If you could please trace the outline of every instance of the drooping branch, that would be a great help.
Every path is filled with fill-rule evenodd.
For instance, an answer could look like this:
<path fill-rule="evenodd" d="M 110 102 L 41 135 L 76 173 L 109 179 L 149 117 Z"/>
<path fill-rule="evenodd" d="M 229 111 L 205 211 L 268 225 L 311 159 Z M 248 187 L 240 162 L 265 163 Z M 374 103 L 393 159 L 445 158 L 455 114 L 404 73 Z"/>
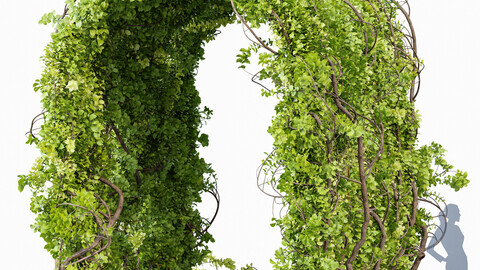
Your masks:
<path fill-rule="evenodd" d="M 26 134 L 30 134 L 33 138 L 36 138 L 34 132 L 34 130 L 36 130 L 39 128 L 34 128 L 34 124 L 35 125 L 37 121 L 41 120 L 43 115 L 45 114 L 45 110 L 41 110 L 43 111 L 37 115 L 33 118 L 31 122 L 30 129 Z"/>
<path fill-rule="evenodd" d="M 220 205 L 220 196 L 218 192 L 216 187 L 213 189 L 208 191 L 208 193 L 212 195 L 214 198 L 216 202 L 216 209 L 214 214 L 212 218 L 209 220 L 207 225 L 201 232 L 202 235 L 206 233 L 213 223 L 216 218 L 217 217 Z"/>
<path fill-rule="evenodd" d="M 248 24 L 245 20 L 238 12 L 233 1 L 234 0 L 231 0 L 231 4 L 234 11 L 238 19 L 240 19 L 242 23 L 252 34 L 255 38 L 261 45 L 264 48 L 275 54 L 278 54 L 278 52 L 274 50 L 267 45 L 262 41 Z"/>

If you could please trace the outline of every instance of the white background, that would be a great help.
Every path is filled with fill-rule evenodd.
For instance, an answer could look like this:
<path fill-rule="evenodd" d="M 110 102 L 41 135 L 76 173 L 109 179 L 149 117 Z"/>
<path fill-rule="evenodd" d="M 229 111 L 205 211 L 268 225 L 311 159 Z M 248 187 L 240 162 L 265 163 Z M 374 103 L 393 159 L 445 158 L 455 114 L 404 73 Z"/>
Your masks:
<path fill-rule="evenodd" d="M 236 69 L 235 56 L 240 48 L 248 44 L 242 33 L 240 25 L 236 24 L 224 29 L 218 39 L 206 45 L 206 60 L 200 63 L 197 84 L 204 104 L 214 110 L 214 115 L 204 130 L 210 135 L 210 146 L 202 151 L 203 156 L 212 163 L 218 174 L 221 197 L 221 210 L 211 230 L 217 240 L 211 247 L 217 256 L 234 258 L 238 267 L 251 262 L 260 270 L 272 269 L 269 262 L 280 243 L 280 236 L 276 228 L 271 228 L 271 200 L 257 190 L 255 172 L 265 153 L 271 150 L 272 140 L 266 131 L 272 117 L 275 100 L 261 97 L 259 87 L 250 82 L 250 76 L 241 70 Z M 478 180 L 480 176 L 479 157 L 480 143 L 478 139 L 480 113 L 477 109 L 480 96 L 479 78 L 480 48 L 478 13 L 480 2 L 463 0 L 452 1 L 440 0 L 412 1 L 412 17 L 418 39 L 419 55 L 425 62 L 426 67 L 422 74 L 422 86 L 416 105 L 422 116 L 420 143 L 426 144 L 433 140 L 441 144 L 448 150 L 447 159 L 458 168 L 468 171 L 471 182 L 466 189 L 456 192 L 440 187 L 448 202 L 458 204 L 462 215 L 459 225 L 465 237 L 464 248 L 468 256 L 470 269 L 480 269 L 476 245 L 480 238 L 477 228 L 480 224 L 478 212 L 480 186 Z M 0 182 L 0 269 L 25 270 L 35 269 L 48 270 L 53 268 L 54 262 L 43 249 L 43 240 L 28 227 L 35 220 L 29 209 L 29 191 L 17 192 L 17 175 L 27 173 L 38 153 L 32 146 L 25 145 L 25 134 L 33 117 L 41 111 L 38 94 L 33 92 L 32 83 L 41 75 L 41 64 L 39 60 L 48 41 L 51 28 L 37 24 L 42 14 L 55 9 L 60 13 L 63 9 L 63 0 L 33 0 L 11 1 L 1 0 L 0 5 L 0 104 L 0 160 L 2 175 Z M 427 255 L 420 269 L 444 269 L 444 265 Z M 257 71 L 254 66 L 249 71 Z M 207 197 L 205 205 L 210 205 Z"/>

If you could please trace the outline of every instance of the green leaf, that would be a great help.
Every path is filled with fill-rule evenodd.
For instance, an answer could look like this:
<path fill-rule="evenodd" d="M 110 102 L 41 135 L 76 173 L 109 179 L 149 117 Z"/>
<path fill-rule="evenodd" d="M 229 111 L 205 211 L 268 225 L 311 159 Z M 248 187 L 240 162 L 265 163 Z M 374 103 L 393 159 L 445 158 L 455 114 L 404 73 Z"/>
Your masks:
<path fill-rule="evenodd" d="M 66 147 L 67 151 L 71 154 L 75 151 L 75 140 L 73 139 L 67 139 L 65 143 L 66 143 Z"/>
<path fill-rule="evenodd" d="M 67 85 L 67 89 L 69 89 L 71 91 L 78 90 L 78 82 L 74 80 L 70 80 L 72 81 L 69 81 Z"/>
<path fill-rule="evenodd" d="M 18 184 L 18 188 L 19 192 L 23 192 L 24 189 L 27 183 L 26 176 L 24 175 L 20 175 L 16 176 L 19 177 Z"/>
<path fill-rule="evenodd" d="M 202 133 L 198 139 L 198 142 L 200 142 L 200 144 L 204 147 L 208 146 L 209 142 L 209 138 L 207 134 Z"/>

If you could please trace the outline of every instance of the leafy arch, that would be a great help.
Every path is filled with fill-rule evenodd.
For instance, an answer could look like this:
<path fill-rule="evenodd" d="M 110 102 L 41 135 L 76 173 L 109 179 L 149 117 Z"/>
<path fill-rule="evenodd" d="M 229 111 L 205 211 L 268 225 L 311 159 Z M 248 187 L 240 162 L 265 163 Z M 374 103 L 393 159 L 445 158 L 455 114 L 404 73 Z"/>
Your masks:
<path fill-rule="evenodd" d="M 275 269 L 350 269 L 365 268 L 416 269 L 424 255 L 429 215 L 418 208 L 418 199 L 430 195 L 430 186 L 445 182 L 457 190 L 467 184 L 466 174 L 446 175 L 452 167 L 441 158 L 444 151 L 439 144 L 417 147 L 416 138 L 419 120 L 413 105 L 418 92 L 421 63 L 416 54 L 416 39 L 407 9 L 394 0 L 362 1 L 250 1 L 177 1 L 67 0 L 64 14 L 49 13 L 42 18 L 42 23 L 54 23 L 56 30 L 43 58 L 45 68 L 41 78 L 34 85 L 34 89 L 41 92 L 44 111 L 33 120 L 28 143 L 36 144 L 42 153 L 28 175 L 20 176 L 19 189 L 29 186 L 33 192 L 31 210 L 38 215 L 34 227 L 47 242 L 46 248 L 56 260 L 59 269 L 188 269 L 201 263 L 208 254 L 207 243 L 213 239 L 207 230 L 213 220 L 203 219 L 194 207 L 200 200 L 200 192 L 209 192 L 217 198 L 214 170 L 198 155 L 197 148 L 208 144 L 208 137 L 197 130 L 212 112 L 207 108 L 199 109 L 200 98 L 194 86 L 195 71 L 203 54 L 202 44 L 214 38 L 217 27 L 233 22 L 235 15 L 252 35 L 254 43 L 239 55 L 238 62 L 248 63 L 253 51 L 265 49 L 259 59 L 264 68 L 258 73 L 259 79 L 272 79 L 275 89 L 264 89 L 262 94 L 281 98 L 270 131 L 275 140 L 273 153 L 264 160 L 265 172 L 274 176 L 268 181 L 289 212 L 274 222 L 281 228 L 285 245 L 276 254 Z M 268 24 L 274 37 L 269 40 L 262 40 L 253 29 L 261 24 Z M 397 11 L 405 16 L 408 26 L 405 32 L 396 16 Z M 38 135 L 34 131 L 40 117 L 44 120 Z M 433 162 L 444 171 L 438 174 L 430 168 Z M 278 167 L 284 171 L 275 178 Z"/>

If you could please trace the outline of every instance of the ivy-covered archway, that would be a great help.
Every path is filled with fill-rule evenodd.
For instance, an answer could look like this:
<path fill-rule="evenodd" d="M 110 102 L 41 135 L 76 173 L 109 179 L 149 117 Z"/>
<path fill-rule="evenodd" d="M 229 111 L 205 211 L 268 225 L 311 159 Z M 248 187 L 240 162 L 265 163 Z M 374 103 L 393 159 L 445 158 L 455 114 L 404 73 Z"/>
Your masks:
<path fill-rule="evenodd" d="M 42 22 L 55 24 L 56 30 L 44 56 L 45 70 L 33 88 L 42 92 L 43 111 L 33 122 L 28 142 L 37 144 L 42 154 L 30 174 L 20 177 L 19 190 L 28 185 L 33 191 L 32 211 L 37 214 L 35 229 L 47 243 L 46 248 L 58 262 L 59 269 L 189 269 L 201 263 L 208 254 L 207 243 L 213 239 L 207 230 L 213 220 L 202 218 L 194 206 L 200 201 L 200 192 L 208 192 L 217 197 L 214 170 L 198 155 L 197 147 L 208 144 L 208 137 L 197 130 L 212 112 L 207 108 L 199 109 L 200 99 L 194 85 L 195 71 L 203 54 L 202 44 L 214 38 L 217 28 L 238 18 L 252 37 L 252 45 L 242 50 L 237 62 L 248 64 L 252 51 L 261 51 L 259 61 L 263 68 L 257 75 L 261 79 L 271 79 L 276 87 L 263 90 L 263 95 L 280 97 L 270 131 L 274 139 L 274 150 L 263 162 L 264 171 L 271 176 L 266 182 L 277 192 L 271 195 L 282 200 L 288 212 L 274 221 L 281 228 L 284 246 L 275 253 L 274 269 L 416 269 L 424 255 L 430 217 L 418 207 L 418 201 L 431 195 L 430 186 L 445 182 L 457 190 L 468 183 L 465 173 L 447 174 L 452 167 L 442 158 L 444 150 L 437 144 L 419 147 L 416 140 L 419 123 L 414 104 L 418 92 L 421 63 L 416 54 L 416 38 L 407 5 L 393 0 L 355 1 L 170 1 L 68 0 L 63 15 L 46 14 Z M 263 40 L 253 29 L 264 23 L 272 30 L 273 39 Z M 38 134 L 34 132 L 36 121 L 41 116 L 44 121 Z M 433 163 L 442 169 L 437 172 L 431 169 Z M 397 13 L 407 21 L 401 24 Z"/>

